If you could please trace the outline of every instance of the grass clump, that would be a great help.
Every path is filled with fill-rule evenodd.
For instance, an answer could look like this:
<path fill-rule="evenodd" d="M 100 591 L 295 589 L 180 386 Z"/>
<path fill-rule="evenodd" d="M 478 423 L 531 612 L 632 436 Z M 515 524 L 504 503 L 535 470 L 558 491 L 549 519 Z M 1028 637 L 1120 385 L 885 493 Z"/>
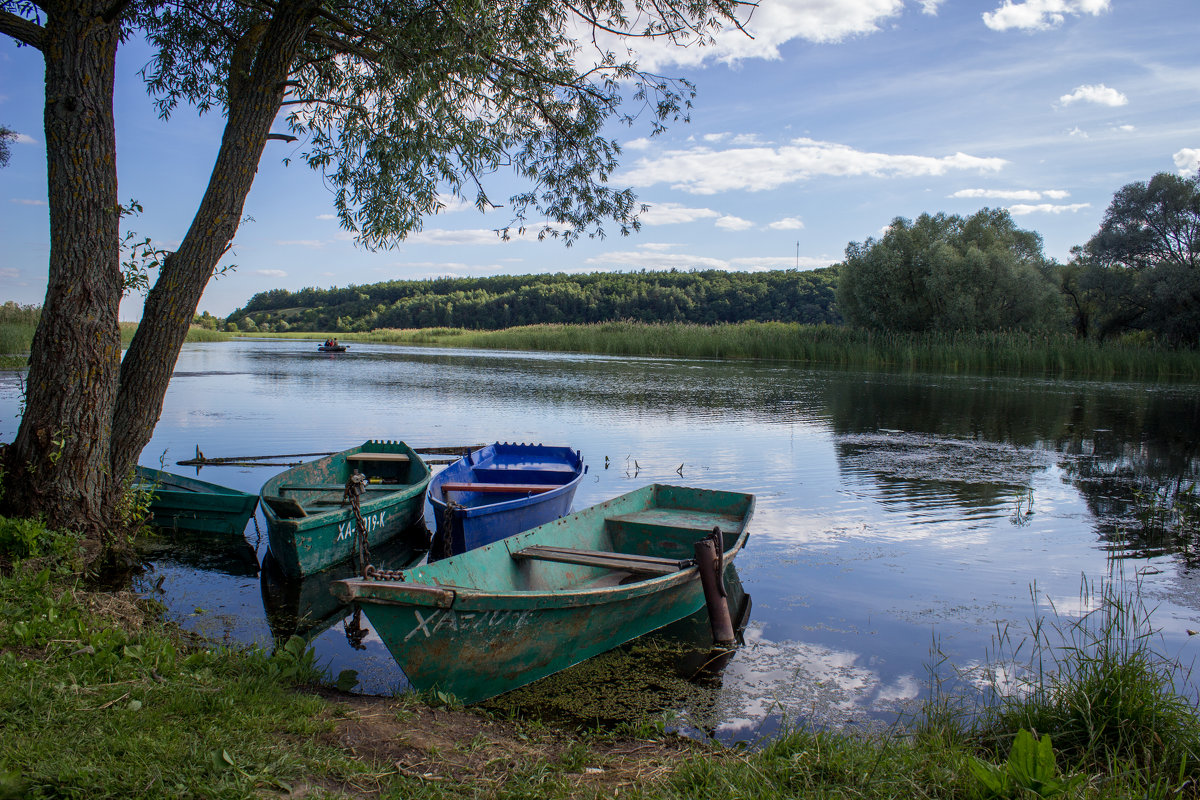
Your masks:
<path fill-rule="evenodd" d="M 1028 637 L 1015 647 L 1007 633 L 998 639 L 998 660 L 1016 666 L 1016 654 L 1028 645 L 1026 661 L 1014 671 L 1015 678 L 1002 687 L 993 681 L 989 688 L 992 699 L 977 722 L 976 733 L 981 744 L 992 753 L 1003 753 L 1023 730 L 1052 736 L 1055 750 L 1077 769 L 1104 776 L 1106 781 L 1131 781 L 1150 794 L 1173 785 L 1177 790 L 1200 779 L 1200 723 L 1190 668 L 1164 654 L 1137 584 L 1110 579 L 1097 585 L 1085 582 L 1081 590 L 1080 607 L 1087 610 L 1079 619 L 1034 617 Z"/>

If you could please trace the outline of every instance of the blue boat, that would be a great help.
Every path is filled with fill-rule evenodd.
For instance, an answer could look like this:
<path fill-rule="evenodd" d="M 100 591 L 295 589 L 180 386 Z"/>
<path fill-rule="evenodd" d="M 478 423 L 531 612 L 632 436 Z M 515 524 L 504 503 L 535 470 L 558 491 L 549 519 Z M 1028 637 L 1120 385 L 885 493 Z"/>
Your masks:
<path fill-rule="evenodd" d="M 436 530 L 429 557 L 431 561 L 462 553 L 555 520 L 569 513 L 575 492 L 586 470 L 580 452 L 569 447 L 511 443 L 495 443 L 475 451 L 449 465 L 430 480 L 428 496 L 434 510 Z"/>

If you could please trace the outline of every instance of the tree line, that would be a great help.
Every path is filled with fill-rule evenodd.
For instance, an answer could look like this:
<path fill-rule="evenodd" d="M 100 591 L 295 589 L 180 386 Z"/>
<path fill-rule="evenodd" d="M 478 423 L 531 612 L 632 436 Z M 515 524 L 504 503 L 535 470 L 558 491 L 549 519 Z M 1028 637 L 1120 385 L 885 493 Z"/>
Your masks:
<path fill-rule="evenodd" d="M 1200 344 L 1200 175 L 1189 177 L 1160 172 L 1148 181 L 1131 183 L 1117 191 L 1103 218 L 1099 231 L 1084 245 L 1073 248 L 1071 260 L 1064 265 L 1043 256 L 1041 236 L 1018 228 L 1006 210 L 984 209 L 968 217 L 924 214 L 914 221 L 898 217 L 880 238 L 850 243 L 838 272 L 837 304 L 848 323 L 865 328 L 892 331 L 1071 331 L 1079 338 L 1106 340 L 1123 337 L 1193 348 Z"/>
<path fill-rule="evenodd" d="M 1040 234 L 1019 228 L 1006 210 L 985 208 L 972 215 L 923 214 L 915 220 L 896 218 L 880 237 L 848 244 L 843 263 L 812 271 L 780 270 L 752 273 L 711 270 L 532 275 L 392 281 L 365 286 L 263 291 L 222 321 L 205 313 L 196 324 L 239 331 L 367 331 L 376 329 L 449 327 L 488 330 L 543 323 L 593 323 L 609 321 L 715 323 L 778 322 L 842 324 L 888 332 L 1019 331 L 1072 333 L 1079 339 L 1109 340 L 1123 337 L 1185 347 L 1200 345 L 1200 177 L 1158 173 L 1150 181 L 1127 184 L 1116 193 L 1097 232 L 1063 264 L 1045 256 Z"/>
<path fill-rule="evenodd" d="M 809 271 L 781 270 L 749 273 L 723 270 L 530 275 L 392 281 L 365 286 L 327 289 L 306 288 L 294 293 L 280 289 L 259 293 L 225 320 L 225 329 L 261 331 L 367 331 L 382 328 L 457 327 L 484 331 L 540 323 L 592 323 L 610 321 L 718 323 L 753 321 L 782 321 L 812 324 L 841 322 L 835 306 L 835 270 L 827 268 Z"/>

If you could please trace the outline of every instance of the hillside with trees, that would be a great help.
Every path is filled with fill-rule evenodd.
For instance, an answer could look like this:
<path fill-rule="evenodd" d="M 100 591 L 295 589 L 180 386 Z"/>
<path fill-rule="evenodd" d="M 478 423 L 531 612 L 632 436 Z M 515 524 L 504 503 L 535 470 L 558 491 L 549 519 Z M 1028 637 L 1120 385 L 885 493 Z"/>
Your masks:
<path fill-rule="evenodd" d="M 294 293 L 280 289 L 260 293 L 226 319 L 227 329 L 267 331 L 366 331 L 382 328 L 454 327 L 484 331 L 540 323 L 591 323 L 611 321 L 716 323 L 758 321 L 780 321 L 812 324 L 841 322 L 835 303 L 836 270 L 829 268 L 807 271 L 726 272 L 721 270 L 528 275 L 393 281 L 364 286 L 326 289 L 306 288 Z"/>

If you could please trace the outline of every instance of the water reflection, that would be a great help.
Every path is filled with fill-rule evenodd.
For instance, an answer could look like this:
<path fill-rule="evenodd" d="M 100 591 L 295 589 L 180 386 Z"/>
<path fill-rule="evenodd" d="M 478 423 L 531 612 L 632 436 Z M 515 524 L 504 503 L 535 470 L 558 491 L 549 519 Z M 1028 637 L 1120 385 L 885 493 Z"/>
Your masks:
<path fill-rule="evenodd" d="M 578 509 L 656 481 L 752 492 L 758 497 L 748 547 L 738 556 L 738 573 L 756 603 L 747 644 L 724 666 L 708 697 L 679 701 L 666 687 L 659 707 L 707 719 L 696 728 L 733 738 L 772 732 L 784 717 L 860 722 L 886 718 L 920 694 L 933 639 L 955 665 L 984 658 L 997 625 L 1021 626 L 1030 617 L 1029 586 L 1055 599 L 1077 596 L 1082 577 L 1105 577 L 1116 561 L 1132 561 L 1171 647 L 1187 658 L 1200 643 L 1184 632 L 1200 618 L 1200 588 L 1195 539 L 1178 525 L 1155 523 L 1165 500 L 1186 492 L 1199 473 L 1200 390 L 1195 387 L 1052 380 L 878 374 L 767 364 L 355 345 L 348 357 L 322 358 L 306 342 L 239 341 L 185 346 L 144 464 L 190 457 L 198 445 L 210 456 L 341 450 L 371 438 L 399 438 L 420 446 L 503 440 L 568 444 L 582 451 L 590 470 L 575 498 Z M 283 631 L 305 635 L 331 670 L 357 669 L 365 691 L 390 692 L 406 684 L 373 631 L 351 643 L 341 612 L 322 610 L 320 589 L 270 587 L 241 546 L 200 557 L 164 553 L 146 583 L 185 626 L 222 638 L 270 645 Z M 204 479 L 255 493 L 274 470 L 206 467 Z M 12 438 L 19 406 L 19 380 L 0 373 L 0 439 Z M 689 681 L 666 654 L 650 653 L 660 682 Z M 246 538 L 258 559 L 265 554 L 251 527 Z"/>

